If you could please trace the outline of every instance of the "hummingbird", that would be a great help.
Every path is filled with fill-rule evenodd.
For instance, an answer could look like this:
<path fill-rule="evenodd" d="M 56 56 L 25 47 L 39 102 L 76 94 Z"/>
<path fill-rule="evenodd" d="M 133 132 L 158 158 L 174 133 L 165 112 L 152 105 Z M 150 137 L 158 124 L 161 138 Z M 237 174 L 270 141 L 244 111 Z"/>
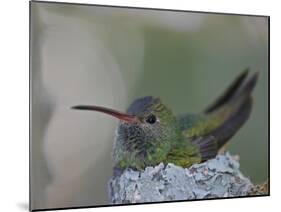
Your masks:
<path fill-rule="evenodd" d="M 86 105 L 78 105 L 71 108 L 73 109 L 94 111 L 103 113 L 119 119 L 119 123 L 116 130 L 112 154 L 114 169 L 123 170 L 129 168 L 140 171 L 149 166 L 155 166 L 162 162 L 165 164 L 171 163 L 182 167 L 187 168 L 194 164 L 203 162 L 216 156 L 218 152 L 236 133 L 247 120 L 249 118 L 252 107 L 252 92 L 256 84 L 258 77 L 258 73 L 249 75 L 249 69 L 247 69 L 239 75 L 224 93 L 212 104 L 200 113 L 177 115 L 160 100 L 160 98 L 149 96 L 142 97 L 137 99 L 131 103 L 126 112 L 122 112 L 105 107 Z"/>

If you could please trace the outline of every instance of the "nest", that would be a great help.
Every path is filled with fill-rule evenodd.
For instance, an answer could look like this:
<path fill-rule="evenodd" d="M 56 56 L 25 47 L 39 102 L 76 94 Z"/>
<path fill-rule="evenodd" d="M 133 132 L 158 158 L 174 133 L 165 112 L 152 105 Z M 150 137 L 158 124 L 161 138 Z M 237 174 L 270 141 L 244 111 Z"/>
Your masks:
<path fill-rule="evenodd" d="M 250 180 L 241 173 L 239 169 L 239 162 L 228 153 L 217 155 L 216 158 L 212 159 L 200 164 L 195 164 L 189 168 L 184 168 L 171 164 L 164 165 L 163 162 L 154 167 L 147 167 L 143 172 L 127 169 L 119 176 L 114 176 L 109 182 L 109 196 L 111 204 L 122 204 L 135 203 L 156 202 L 183 200 L 206 199 L 214 198 L 237 197 L 251 195 L 254 187 Z"/>

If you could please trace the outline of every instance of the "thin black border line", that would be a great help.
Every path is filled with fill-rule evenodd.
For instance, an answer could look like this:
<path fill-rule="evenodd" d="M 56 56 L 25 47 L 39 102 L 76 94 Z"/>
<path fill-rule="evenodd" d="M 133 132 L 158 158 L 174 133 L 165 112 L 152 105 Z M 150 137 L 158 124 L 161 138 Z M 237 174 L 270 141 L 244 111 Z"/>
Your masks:
<path fill-rule="evenodd" d="M 60 210 L 78 209 L 97 208 L 111 207 L 128 206 L 149 205 L 152 204 L 165 204 L 185 202 L 207 201 L 212 200 L 210 201 L 217 200 L 221 200 L 236 199 L 249 198 L 266 197 L 271 196 L 267 194 L 265 195 L 253 195 L 249 196 L 231 197 L 213 198 L 202 199 L 186 200 L 179 200 L 167 201 L 151 202 L 137 203 L 133 203 L 127 204 L 129 203 L 121 204 L 110 204 L 104 205 L 86 206 L 78 206 L 70 207 L 52 208 L 36 209 L 30 210 L 33 211 L 41 211 Z"/>
<path fill-rule="evenodd" d="M 136 9 L 158 11 L 162 11 L 181 12 L 199 13 L 208 14 L 227 15 L 237 15 L 241 16 L 258 17 L 269 17 L 269 15 L 263 15 L 245 14 L 233 13 L 217 12 L 199 11 L 186 10 L 174 9 L 157 8 L 149 7 L 137 7 L 133 6 L 109 5 L 98 4 L 86 3 L 82 3 L 62 2 L 51 1 L 37 0 L 30 0 L 31 2 L 36 3 L 41 3 L 60 4 L 74 5 L 87 6 L 106 7 L 114 8 L 129 9 Z"/>
<path fill-rule="evenodd" d="M 32 192 L 31 184 L 32 186 L 31 179 L 31 156 L 32 158 L 31 151 L 31 144 L 32 140 L 31 136 L 32 124 L 32 103 L 32 84 L 31 80 L 32 72 L 31 74 L 32 69 L 31 68 L 31 48 L 32 50 L 31 41 L 31 3 L 33 2 L 29 1 L 29 59 L 28 57 L 29 63 L 28 61 L 29 65 L 29 207 L 29 211 L 33 211 L 31 207 L 31 190 Z"/>
<path fill-rule="evenodd" d="M 243 198 L 262 197 L 270 197 L 270 15 L 257 15 L 229 13 L 210 12 L 198 11 L 185 10 L 169 9 L 153 8 L 135 7 L 126 6 L 106 5 L 95 4 L 81 3 L 59 2 L 49 1 L 38 1 L 30 0 L 29 3 L 29 211 L 39 211 L 62 210 L 76 209 L 97 208 L 103 207 L 126 206 L 144 205 L 155 204 L 168 203 L 189 202 L 214 200 L 237 199 Z M 197 13 L 206 14 L 229 15 L 234 15 L 256 17 L 263 17 L 268 19 L 268 174 L 268 193 L 263 195 L 255 195 L 235 197 L 229 197 L 213 198 L 205 199 L 183 200 L 164 201 L 158 202 L 132 203 L 128 204 L 116 204 L 80 206 L 71 207 L 49 208 L 45 208 L 31 209 L 31 163 L 30 165 L 31 159 L 31 138 L 32 122 L 31 124 L 32 104 L 32 87 L 31 76 L 32 72 L 31 65 L 31 3 L 47 3 L 56 4 L 79 5 L 87 6 L 106 7 L 116 8 L 131 9 L 136 9 L 165 11 L 184 12 Z"/>
<path fill-rule="evenodd" d="M 268 194 L 270 197 L 270 17 L 268 17 Z"/>

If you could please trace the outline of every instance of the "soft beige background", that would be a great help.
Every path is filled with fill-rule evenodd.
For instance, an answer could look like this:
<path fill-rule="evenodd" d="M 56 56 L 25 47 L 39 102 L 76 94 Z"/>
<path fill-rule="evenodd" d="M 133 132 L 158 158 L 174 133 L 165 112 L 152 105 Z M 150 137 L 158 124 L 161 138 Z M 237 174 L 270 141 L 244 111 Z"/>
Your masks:
<path fill-rule="evenodd" d="M 51 207 L 64 207 L 103 204 L 107 204 L 106 184 L 111 174 L 111 160 L 110 155 L 114 131 L 117 121 L 99 114 L 71 111 L 70 106 L 77 104 L 93 104 L 104 105 L 124 110 L 129 103 L 138 96 L 153 95 L 158 96 L 177 113 L 199 111 L 220 94 L 223 90 L 244 68 L 249 66 L 253 69 L 260 70 L 260 79 L 255 94 L 256 104 L 250 120 L 230 143 L 230 151 L 241 156 L 242 170 L 255 182 L 267 180 L 267 48 L 267 23 L 265 18 L 246 17 L 167 12 L 144 10 L 131 10 L 52 4 L 32 3 L 32 32 L 31 36 L 32 46 L 32 111 L 32 195 L 34 208 Z"/>

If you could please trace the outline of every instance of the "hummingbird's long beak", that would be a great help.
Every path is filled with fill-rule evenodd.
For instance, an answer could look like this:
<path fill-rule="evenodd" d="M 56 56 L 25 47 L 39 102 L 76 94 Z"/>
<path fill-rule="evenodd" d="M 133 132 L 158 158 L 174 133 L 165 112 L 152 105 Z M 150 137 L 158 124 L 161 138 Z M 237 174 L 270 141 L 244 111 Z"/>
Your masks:
<path fill-rule="evenodd" d="M 119 111 L 104 107 L 96 106 L 82 105 L 79 105 L 71 107 L 73 109 L 84 110 L 88 110 L 100 112 L 107 114 L 119 119 L 120 120 L 128 122 L 137 122 L 139 120 L 137 116 L 127 114 Z"/>

